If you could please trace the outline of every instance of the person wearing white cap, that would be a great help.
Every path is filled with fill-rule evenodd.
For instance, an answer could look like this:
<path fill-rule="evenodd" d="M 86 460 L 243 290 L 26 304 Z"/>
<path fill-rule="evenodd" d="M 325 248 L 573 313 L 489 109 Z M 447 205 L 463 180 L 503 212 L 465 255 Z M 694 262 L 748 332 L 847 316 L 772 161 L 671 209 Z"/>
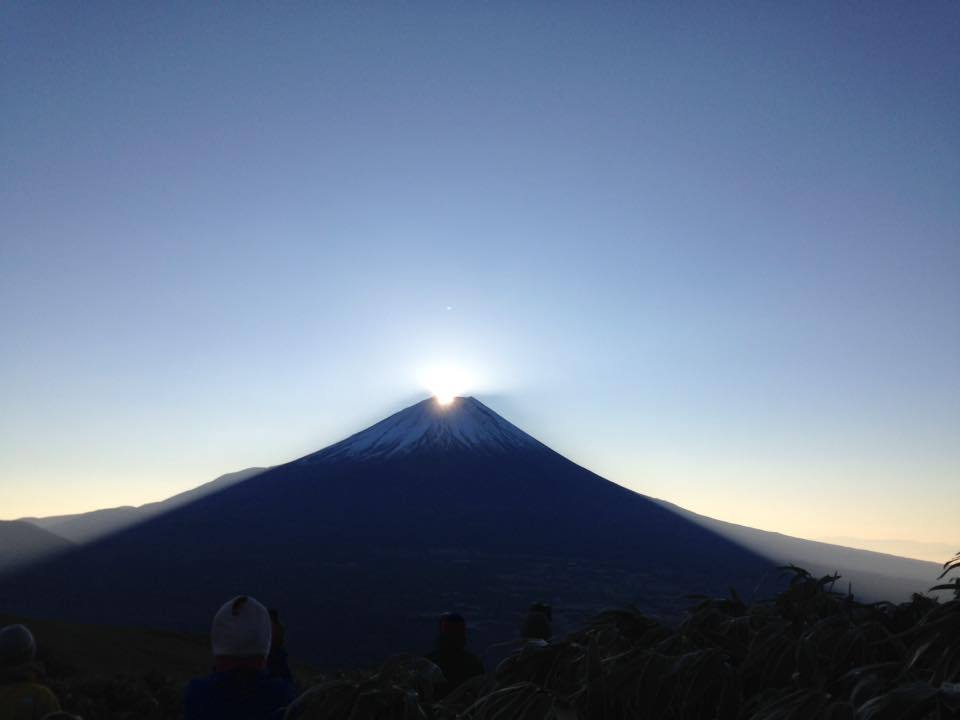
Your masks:
<path fill-rule="evenodd" d="M 34 663 L 36 652 L 36 644 L 33 636 L 29 629 L 22 625 L 17 624 L 0 628 L 0 717 L 4 720 L 33 720 L 61 710 L 60 706 L 54 694 L 45 686 L 38 682 L 40 671 Z"/>
<path fill-rule="evenodd" d="M 237 596 L 223 605 L 214 616 L 211 632 L 211 642 L 214 659 L 214 671 L 211 675 L 193 680 L 187 687 L 184 698 L 184 720 L 268 720 L 295 698 L 295 689 L 289 671 L 280 676 L 272 676 L 266 672 L 267 660 L 274 643 L 273 621 L 270 612 L 260 603 L 250 596 Z"/>

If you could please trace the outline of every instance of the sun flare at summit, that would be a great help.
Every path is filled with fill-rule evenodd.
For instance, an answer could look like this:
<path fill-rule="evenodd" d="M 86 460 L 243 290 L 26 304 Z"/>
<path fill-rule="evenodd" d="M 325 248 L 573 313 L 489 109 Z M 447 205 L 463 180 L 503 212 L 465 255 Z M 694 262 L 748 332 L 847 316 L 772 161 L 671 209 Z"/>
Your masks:
<path fill-rule="evenodd" d="M 467 391 L 470 385 L 470 381 L 466 373 L 459 368 L 443 366 L 428 368 L 423 375 L 423 384 L 440 405 L 450 405 L 456 397 Z"/>

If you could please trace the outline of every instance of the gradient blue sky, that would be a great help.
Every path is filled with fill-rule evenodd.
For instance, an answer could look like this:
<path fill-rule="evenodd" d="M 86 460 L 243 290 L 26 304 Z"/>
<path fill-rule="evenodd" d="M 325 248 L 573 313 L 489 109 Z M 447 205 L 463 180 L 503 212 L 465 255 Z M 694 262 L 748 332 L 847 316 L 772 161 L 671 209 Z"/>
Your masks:
<path fill-rule="evenodd" d="M 279 463 L 326 445 L 424 395 L 420 378 L 426 366 L 455 364 L 471 372 L 470 392 L 564 454 L 617 482 L 712 516 L 808 537 L 836 535 L 953 543 L 959 547 L 957 487 L 960 476 L 960 3 L 369 3 L 365 4 L 3 3 L 0 19 L 0 517 L 61 513 L 158 499 L 241 467 Z"/>

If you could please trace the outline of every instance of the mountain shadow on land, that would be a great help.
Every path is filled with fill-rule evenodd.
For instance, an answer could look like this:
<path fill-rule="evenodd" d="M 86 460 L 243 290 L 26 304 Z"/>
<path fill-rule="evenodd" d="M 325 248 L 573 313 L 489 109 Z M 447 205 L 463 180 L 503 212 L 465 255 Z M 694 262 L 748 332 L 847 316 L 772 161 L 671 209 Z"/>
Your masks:
<path fill-rule="evenodd" d="M 0 573 L 42 560 L 50 556 L 67 551 L 74 546 L 72 542 L 23 520 L 0 521 Z"/>
<path fill-rule="evenodd" d="M 0 580 L 0 610 L 31 616 L 203 632 L 214 610 L 233 594 L 251 594 L 281 612 L 290 630 L 291 651 L 320 666 L 362 665 L 395 652 L 426 652 L 432 643 L 438 614 L 453 609 L 468 617 L 472 645 L 478 648 L 516 636 L 523 611 L 533 599 L 553 603 L 558 634 L 583 622 L 603 607 L 627 604 L 664 616 L 685 605 L 679 598 L 690 593 L 725 594 L 732 583 L 745 597 L 763 580 L 772 593 L 774 575 L 770 562 L 647 498 L 597 476 L 536 441 L 473 398 L 459 398 L 447 408 L 427 399 L 319 453 L 273 468 L 129 528 Z"/>

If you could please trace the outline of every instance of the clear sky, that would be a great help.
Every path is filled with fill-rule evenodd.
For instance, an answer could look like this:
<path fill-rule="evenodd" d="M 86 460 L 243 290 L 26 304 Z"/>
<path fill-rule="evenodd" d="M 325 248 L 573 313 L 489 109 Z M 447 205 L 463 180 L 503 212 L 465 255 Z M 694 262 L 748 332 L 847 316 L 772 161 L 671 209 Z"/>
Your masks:
<path fill-rule="evenodd" d="M 950 2 L 695 3 L 2 3 L 0 28 L 0 518 L 62 513 L 159 499 L 241 467 L 281 463 L 338 439 L 421 397 L 425 367 L 455 365 L 470 375 L 469 392 L 569 457 L 622 484 L 718 518 L 807 537 L 838 536 L 960 544 L 960 82 L 960 3 Z"/>

